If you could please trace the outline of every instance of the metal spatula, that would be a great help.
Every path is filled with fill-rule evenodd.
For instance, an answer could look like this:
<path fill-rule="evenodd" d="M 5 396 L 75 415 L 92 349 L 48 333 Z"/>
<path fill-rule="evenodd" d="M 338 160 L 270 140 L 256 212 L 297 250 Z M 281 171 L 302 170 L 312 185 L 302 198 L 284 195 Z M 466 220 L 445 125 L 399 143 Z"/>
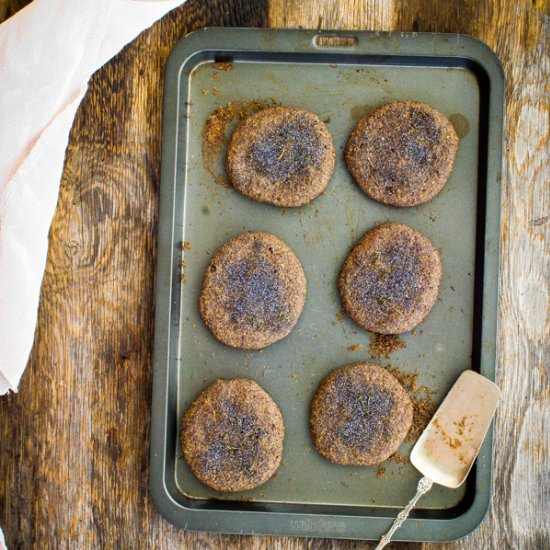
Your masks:
<path fill-rule="evenodd" d="M 416 494 L 404 510 L 400 512 L 390 529 L 382 538 L 376 550 L 381 549 L 386 546 L 397 529 L 404 523 L 410 512 L 422 495 L 429 491 L 434 483 L 451 488 L 457 488 L 464 482 L 474 462 L 488 430 L 500 396 L 500 390 L 495 384 L 479 374 L 469 370 L 462 373 L 449 392 L 413 448 L 410 457 L 411 462 L 423 475 L 418 484 Z"/>

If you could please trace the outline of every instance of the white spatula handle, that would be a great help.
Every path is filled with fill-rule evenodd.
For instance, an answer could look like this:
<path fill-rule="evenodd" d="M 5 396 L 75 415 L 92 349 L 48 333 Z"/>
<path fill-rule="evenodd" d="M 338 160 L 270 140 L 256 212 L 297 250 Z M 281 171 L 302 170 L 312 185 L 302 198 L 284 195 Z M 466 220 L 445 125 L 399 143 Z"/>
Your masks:
<path fill-rule="evenodd" d="M 426 477 L 422 477 L 419 482 L 417 488 L 417 492 L 404 509 L 397 516 L 388 532 L 384 535 L 375 550 L 379 550 L 385 547 L 390 541 L 395 532 L 400 528 L 409 515 L 411 511 L 421 497 L 423 495 L 430 490 L 433 484 L 433 481 Z"/>

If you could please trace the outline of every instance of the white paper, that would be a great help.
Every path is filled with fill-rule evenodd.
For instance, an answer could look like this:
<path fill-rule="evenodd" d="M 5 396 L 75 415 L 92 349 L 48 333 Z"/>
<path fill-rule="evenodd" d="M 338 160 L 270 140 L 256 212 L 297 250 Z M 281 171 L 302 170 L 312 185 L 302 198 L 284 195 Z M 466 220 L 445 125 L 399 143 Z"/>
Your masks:
<path fill-rule="evenodd" d="M 0 172 L 0 395 L 10 390 L 16 391 L 33 343 L 41 284 L 47 256 L 49 228 L 55 211 L 68 136 L 77 108 L 85 93 L 90 76 L 144 29 L 148 27 L 184 0 L 35 0 L 0 26 Z"/>

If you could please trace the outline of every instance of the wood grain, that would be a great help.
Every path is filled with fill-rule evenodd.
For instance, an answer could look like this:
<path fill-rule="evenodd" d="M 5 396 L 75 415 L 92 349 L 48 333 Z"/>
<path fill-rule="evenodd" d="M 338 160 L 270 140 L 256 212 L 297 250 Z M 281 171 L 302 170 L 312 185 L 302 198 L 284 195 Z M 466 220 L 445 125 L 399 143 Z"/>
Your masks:
<path fill-rule="evenodd" d="M 72 129 L 57 211 L 50 234 L 50 247 L 32 356 L 17 395 L 0 398 L 0 525 L 4 528 L 9 548 L 168 548 L 279 549 L 283 550 L 371 548 L 370 543 L 289 538 L 224 536 L 184 532 L 173 527 L 152 508 L 147 485 L 154 271 L 160 149 L 162 74 L 166 57 L 180 35 L 204 25 L 223 25 L 456 32 L 468 33 L 485 41 L 499 54 L 507 77 L 507 111 L 501 234 L 502 251 L 498 381 L 503 391 L 503 403 L 497 417 L 493 500 L 489 516 L 478 531 L 461 541 L 445 545 L 395 544 L 393 548 L 501 549 L 549 547 L 549 466 L 548 311 L 549 138 L 550 6 L 543 0 L 464 0 L 450 3 L 433 0 L 300 0 L 261 2 L 249 0 L 193 0 L 152 27 L 95 74 Z M 25 0 L 0 1 L 0 18 L 5 18 L 25 4 Z"/>

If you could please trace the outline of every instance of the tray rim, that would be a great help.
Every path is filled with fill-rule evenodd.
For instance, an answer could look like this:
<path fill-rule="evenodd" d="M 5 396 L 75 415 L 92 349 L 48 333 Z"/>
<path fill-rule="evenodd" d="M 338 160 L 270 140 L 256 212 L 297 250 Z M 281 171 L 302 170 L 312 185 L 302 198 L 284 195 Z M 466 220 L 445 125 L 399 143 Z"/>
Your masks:
<path fill-rule="evenodd" d="M 267 504 L 264 510 L 199 509 L 187 507 L 175 499 L 182 496 L 175 486 L 169 487 L 167 460 L 168 424 L 174 422 L 168 416 L 170 370 L 169 366 L 173 275 L 174 198 L 177 184 L 177 145 L 182 71 L 190 64 L 195 68 L 194 57 L 200 52 L 275 52 L 263 37 L 283 34 L 286 39 L 276 54 L 293 53 L 414 57 L 457 57 L 473 61 L 484 70 L 489 80 L 486 176 L 485 213 L 484 238 L 484 258 L 476 258 L 476 270 L 483 263 L 483 281 L 480 371 L 491 380 L 495 380 L 496 339 L 498 303 L 501 188 L 505 78 L 502 66 L 495 54 L 485 43 L 466 35 L 459 34 L 285 29 L 211 28 L 207 27 L 189 34 L 181 39 L 170 54 L 166 67 L 164 81 L 162 153 L 159 212 L 171 212 L 172 216 L 159 216 L 155 298 L 154 354 L 149 487 L 155 506 L 171 523 L 189 530 L 221 533 L 343 538 L 369 540 L 379 538 L 389 526 L 393 517 L 392 508 L 380 509 L 388 515 L 370 516 L 270 511 Z M 396 541 L 449 541 L 461 538 L 476 528 L 484 518 L 490 504 L 493 430 L 492 426 L 476 463 L 475 497 L 463 515 L 446 519 L 426 519 L 412 518 L 398 531 Z M 334 48 L 315 45 L 314 38 L 320 35 L 355 36 L 360 40 L 355 48 Z M 481 480 L 489 478 L 489 483 L 481 487 Z"/>

